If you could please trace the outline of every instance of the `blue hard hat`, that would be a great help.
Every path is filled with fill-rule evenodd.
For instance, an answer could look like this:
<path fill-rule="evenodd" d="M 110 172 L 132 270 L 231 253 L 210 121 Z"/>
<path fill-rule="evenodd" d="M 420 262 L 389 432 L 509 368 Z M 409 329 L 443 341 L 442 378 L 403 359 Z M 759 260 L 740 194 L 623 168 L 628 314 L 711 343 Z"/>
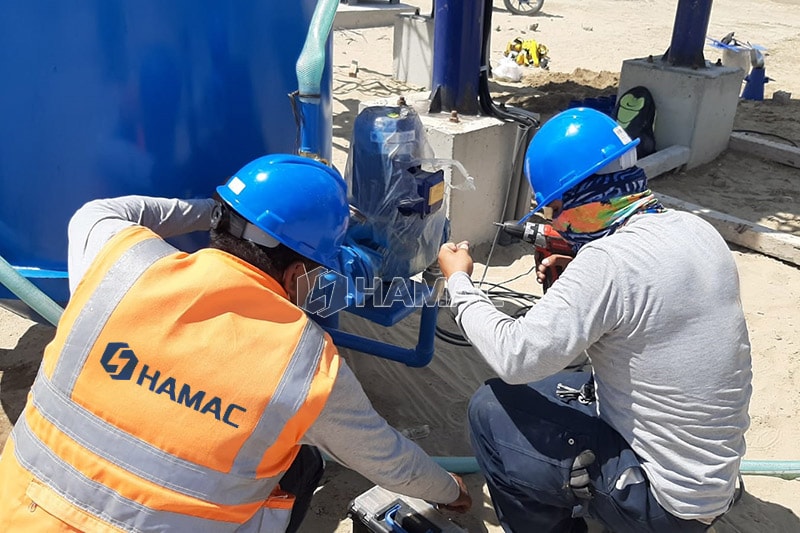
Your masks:
<path fill-rule="evenodd" d="M 604 167 L 638 145 L 639 139 L 631 140 L 623 128 L 607 115 L 590 108 L 572 108 L 555 115 L 543 125 L 533 138 L 527 150 L 524 165 L 524 172 L 530 183 L 537 204 L 534 213 L 555 200 L 561 199 L 563 193 Z"/>
<path fill-rule="evenodd" d="M 303 157 L 285 154 L 278 154 L 260 157 L 247 164 L 224 185 L 217 188 L 217 193 L 233 210 L 255 227 L 264 232 L 267 236 L 251 239 L 262 244 L 271 238 L 305 257 L 336 271 L 341 269 L 339 257 L 349 218 L 349 206 L 347 198 L 345 181 L 337 171 L 317 161 Z"/>

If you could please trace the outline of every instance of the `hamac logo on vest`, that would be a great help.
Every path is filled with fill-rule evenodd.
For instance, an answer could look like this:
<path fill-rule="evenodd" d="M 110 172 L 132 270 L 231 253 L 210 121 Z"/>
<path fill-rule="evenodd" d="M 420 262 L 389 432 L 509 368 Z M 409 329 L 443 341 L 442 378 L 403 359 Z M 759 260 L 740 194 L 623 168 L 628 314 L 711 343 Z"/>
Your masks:
<path fill-rule="evenodd" d="M 143 364 L 136 376 L 135 384 L 158 395 L 164 395 L 174 402 L 203 414 L 211 414 L 217 420 L 236 428 L 240 427 L 233 419 L 234 415 L 248 411 L 245 407 L 232 403 L 224 402 L 219 396 L 212 396 L 203 390 L 194 389 L 187 383 L 180 382 L 174 377 L 162 374 L 160 370 L 150 368 L 149 364 Z M 108 344 L 100 360 L 103 367 L 113 380 L 132 380 L 139 360 L 127 343 L 117 343 L 113 342 Z"/>
<path fill-rule="evenodd" d="M 128 343 L 109 343 L 106 348 L 101 358 L 101 363 L 106 372 L 109 373 L 110 377 L 115 380 L 130 380 L 137 364 L 138 360 L 133 351 L 129 349 Z"/>

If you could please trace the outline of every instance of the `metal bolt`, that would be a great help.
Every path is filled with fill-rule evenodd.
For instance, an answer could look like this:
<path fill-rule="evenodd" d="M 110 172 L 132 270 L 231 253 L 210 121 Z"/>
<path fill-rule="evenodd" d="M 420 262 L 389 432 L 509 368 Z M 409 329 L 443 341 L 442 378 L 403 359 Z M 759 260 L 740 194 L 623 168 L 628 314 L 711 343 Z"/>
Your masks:
<path fill-rule="evenodd" d="M 457 110 L 452 110 L 450 114 L 449 121 L 455 123 L 461 122 L 460 121 Z"/>

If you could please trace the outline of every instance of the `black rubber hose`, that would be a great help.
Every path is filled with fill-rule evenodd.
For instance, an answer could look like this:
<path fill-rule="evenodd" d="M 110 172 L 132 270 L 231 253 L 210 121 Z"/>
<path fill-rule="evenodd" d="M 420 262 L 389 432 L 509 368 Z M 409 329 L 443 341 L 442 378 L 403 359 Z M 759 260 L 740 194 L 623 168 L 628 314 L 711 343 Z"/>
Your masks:
<path fill-rule="evenodd" d="M 481 54 L 481 67 L 478 90 L 479 102 L 482 112 L 486 115 L 517 122 L 527 126 L 537 127 L 539 123 L 532 113 L 521 109 L 497 106 L 491 97 L 488 83 L 490 67 L 490 40 L 492 28 L 492 22 L 493 0 L 484 0 L 484 11 Z"/>

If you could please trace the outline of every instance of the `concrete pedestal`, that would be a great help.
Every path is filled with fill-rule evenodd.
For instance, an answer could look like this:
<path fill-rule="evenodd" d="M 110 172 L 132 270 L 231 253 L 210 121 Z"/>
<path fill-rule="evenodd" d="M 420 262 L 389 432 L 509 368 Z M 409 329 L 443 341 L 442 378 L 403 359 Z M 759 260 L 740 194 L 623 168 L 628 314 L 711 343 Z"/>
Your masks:
<path fill-rule="evenodd" d="M 448 214 L 451 224 L 451 241 L 467 240 L 474 245 L 489 242 L 495 237 L 496 227 L 492 223 L 514 218 L 517 205 L 530 206 L 530 189 L 524 177 L 514 176 L 512 170 L 518 126 L 492 117 L 474 116 L 458 116 L 458 122 L 451 122 L 449 113 L 428 114 L 427 109 L 429 92 L 404 95 L 408 104 L 416 109 L 426 130 L 427 137 L 436 158 L 454 159 L 460 162 L 474 179 L 476 190 L 451 190 Z M 398 96 L 360 103 L 360 110 L 369 106 L 396 105 Z M 446 177 L 451 177 L 457 185 L 465 179 L 450 168 L 445 168 Z"/>
<path fill-rule="evenodd" d="M 433 47 L 434 25 L 433 18 L 415 14 L 400 14 L 395 18 L 393 48 L 393 77 L 400 81 L 427 89 L 431 88 L 433 53 Z"/>
<path fill-rule="evenodd" d="M 340 4 L 337 9 L 333 25 L 334 29 L 353 29 L 392 26 L 397 15 L 405 13 L 413 13 L 417 11 L 416 7 L 406 4 L 394 2 L 390 3 L 384 2 L 360 2 L 351 0 L 349 4 Z"/>
<path fill-rule="evenodd" d="M 726 149 L 732 129 L 744 72 L 739 68 L 709 64 L 707 69 L 695 69 L 671 66 L 656 57 L 651 61 L 645 58 L 625 60 L 621 70 L 618 98 L 631 88 L 640 85 L 646 87 L 653 95 L 656 106 L 655 140 L 657 150 L 676 145 L 686 146 L 691 150 L 686 168 L 691 168 L 713 160 Z"/>

